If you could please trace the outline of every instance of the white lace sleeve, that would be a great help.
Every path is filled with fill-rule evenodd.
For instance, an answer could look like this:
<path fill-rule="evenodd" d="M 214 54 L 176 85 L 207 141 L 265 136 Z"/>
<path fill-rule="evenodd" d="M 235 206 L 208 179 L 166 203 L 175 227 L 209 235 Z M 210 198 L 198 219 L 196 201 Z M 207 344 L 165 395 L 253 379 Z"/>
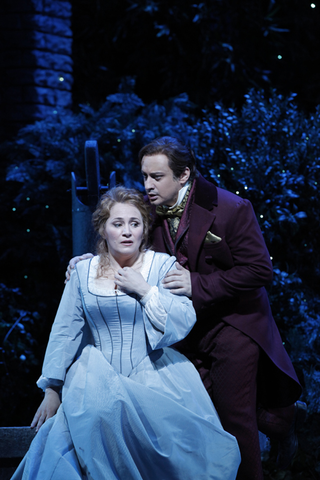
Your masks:
<path fill-rule="evenodd" d="M 149 264 L 144 277 L 151 287 L 148 293 L 140 301 L 143 311 L 145 329 L 148 341 L 151 348 L 153 350 L 173 345 L 187 336 L 196 321 L 196 315 L 191 301 L 188 297 L 171 293 L 168 289 L 164 288 L 163 280 L 168 271 L 175 269 L 176 258 L 163 253 L 153 252 L 146 253 L 150 259 Z"/>
<path fill-rule="evenodd" d="M 160 302 L 159 295 L 159 291 L 157 286 L 153 286 L 145 296 L 140 299 L 141 304 L 145 307 L 146 314 L 151 322 L 156 328 L 162 332 L 166 331 L 165 330 L 165 326 L 167 317 L 167 313 L 163 306 Z"/>

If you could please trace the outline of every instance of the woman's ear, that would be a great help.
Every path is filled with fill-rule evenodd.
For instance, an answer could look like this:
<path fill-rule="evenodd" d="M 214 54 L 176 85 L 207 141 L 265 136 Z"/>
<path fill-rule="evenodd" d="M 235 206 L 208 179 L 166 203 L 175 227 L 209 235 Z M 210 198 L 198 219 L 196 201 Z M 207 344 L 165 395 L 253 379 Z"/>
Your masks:
<path fill-rule="evenodd" d="M 104 239 L 106 239 L 105 224 L 105 223 L 102 225 L 100 225 L 99 230 L 99 235 Z"/>

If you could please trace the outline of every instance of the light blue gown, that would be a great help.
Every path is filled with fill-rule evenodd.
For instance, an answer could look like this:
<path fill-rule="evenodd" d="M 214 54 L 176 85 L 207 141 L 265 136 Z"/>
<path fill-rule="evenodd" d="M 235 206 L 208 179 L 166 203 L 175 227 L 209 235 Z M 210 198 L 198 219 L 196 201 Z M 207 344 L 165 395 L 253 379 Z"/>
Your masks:
<path fill-rule="evenodd" d="M 49 385 L 63 385 L 62 403 L 57 413 L 40 428 L 29 450 L 12 479 L 49 480 L 78 480 L 83 479 L 106 480 L 230 480 L 235 479 L 240 461 L 240 455 L 236 439 L 222 428 L 219 418 L 194 366 L 182 355 L 170 346 L 185 337 L 195 323 L 195 312 L 188 297 L 174 295 L 163 288 L 161 282 L 167 271 L 174 268 L 175 258 L 164 254 L 147 251 L 141 273 L 153 288 L 145 299 L 138 300 L 136 296 L 103 289 L 94 280 L 98 257 L 79 263 L 64 291 L 47 347 L 42 374 L 37 384 L 44 389 Z"/>

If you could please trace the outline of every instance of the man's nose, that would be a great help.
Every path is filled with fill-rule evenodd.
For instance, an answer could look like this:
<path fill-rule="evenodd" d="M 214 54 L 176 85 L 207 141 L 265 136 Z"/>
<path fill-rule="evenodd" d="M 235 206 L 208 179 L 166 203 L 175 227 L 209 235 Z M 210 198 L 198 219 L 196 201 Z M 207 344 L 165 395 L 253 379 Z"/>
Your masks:
<path fill-rule="evenodd" d="M 150 190 L 153 187 L 152 182 L 152 178 L 148 177 L 150 178 L 146 178 L 144 181 L 144 185 L 146 190 Z"/>

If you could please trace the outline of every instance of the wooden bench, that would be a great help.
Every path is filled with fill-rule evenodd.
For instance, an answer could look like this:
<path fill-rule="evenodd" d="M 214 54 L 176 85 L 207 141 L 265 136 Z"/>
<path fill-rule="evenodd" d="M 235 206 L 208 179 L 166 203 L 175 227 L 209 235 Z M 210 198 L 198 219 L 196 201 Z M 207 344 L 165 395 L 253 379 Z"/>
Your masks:
<path fill-rule="evenodd" d="M 35 435 L 35 430 L 28 427 L 0 427 L 0 480 L 9 480 L 25 454 L 29 447 L 31 442 Z"/>

